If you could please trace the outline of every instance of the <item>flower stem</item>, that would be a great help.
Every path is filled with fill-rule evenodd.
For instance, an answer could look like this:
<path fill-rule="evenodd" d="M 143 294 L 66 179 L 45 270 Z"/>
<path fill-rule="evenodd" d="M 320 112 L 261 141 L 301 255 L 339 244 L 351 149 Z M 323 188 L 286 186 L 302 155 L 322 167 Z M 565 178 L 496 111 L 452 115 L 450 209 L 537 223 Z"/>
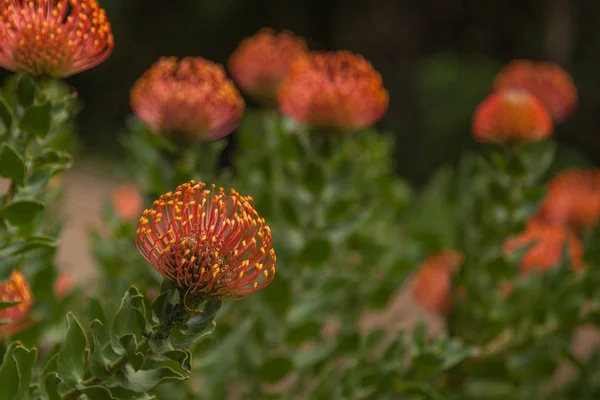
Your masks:
<path fill-rule="evenodd" d="M 80 391 L 83 387 L 87 387 L 95 385 L 101 382 L 102 380 L 95 376 L 93 376 L 81 382 L 80 387 L 72 389 L 64 394 L 59 398 L 62 400 L 74 400 L 78 398 L 82 394 Z M 106 369 L 108 373 L 108 376 L 112 376 L 115 372 L 121 368 L 126 365 L 129 360 L 129 354 L 124 354 L 116 360 L 108 365 L 107 365 Z M 149 348 L 149 343 L 147 338 L 143 338 L 136 347 L 135 353 L 144 352 Z"/>

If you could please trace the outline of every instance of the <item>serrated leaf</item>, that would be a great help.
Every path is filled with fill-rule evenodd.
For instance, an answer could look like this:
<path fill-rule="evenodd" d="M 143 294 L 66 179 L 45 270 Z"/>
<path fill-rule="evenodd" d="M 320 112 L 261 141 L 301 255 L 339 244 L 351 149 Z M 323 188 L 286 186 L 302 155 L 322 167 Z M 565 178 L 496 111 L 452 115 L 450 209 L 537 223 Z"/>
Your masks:
<path fill-rule="evenodd" d="M 33 105 L 27 108 L 19 123 L 19 129 L 24 132 L 34 135 L 37 137 L 42 139 L 46 137 L 50 131 L 52 119 L 51 112 L 51 106 L 50 102 L 45 102 L 39 105 Z"/>
<path fill-rule="evenodd" d="M 292 370 L 294 365 L 292 361 L 288 358 L 283 356 L 276 356 L 268 359 L 263 363 L 257 371 L 257 377 L 263 381 L 269 383 L 275 383 L 280 381 L 288 375 Z"/>
<path fill-rule="evenodd" d="M 126 365 L 123 369 L 117 372 L 116 376 L 119 383 L 123 388 L 141 393 L 146 393 L 161 383 L 186 379 L 186 377 L 176 372 L 170 368 L 164 367 L 151 370 L 141 370 L 136 372 L 131 365 Z"/>
<path fill-rule="evenodd" d="M 110 390 L 112 395 L 116 398 L 120 400 L 149 400 L 155 398 L 155 397 L 149 394 L 144 393 L 140 393 L 119 387 L 111 387 Z"/>
<path fill-rule="evenodd" d="M 0 135 L 4 135 L 10 131 L 12 123 L 12 115 L 9 108 L 2 97 L 0 97 Z"/>
<path fill-rule="evenodd" d="M 43 399 L 46 400 L 60 400 L 61 397 L 58 391 L 58 388 L 61 383 L 62 382 L 57 373 L 53 372 L 48 374 L 44 377 L 42 389 Z"/>
<path fill-rule="evenodd" d="M 212 300 L 207 302 L 203 311 L 198 313 L 192 314 L 186 322 L 187 329 L 172 331 L 170 339 L 172 344 L 175 349 L 188 348 L 193 344 L 204 336 L 211 333 L 215 327 L 214 319 L 222 304 L 221 301 L 216 300 Z"/>
<path fill-rule="evenodd" d="M 0 210 L 0 218 L 4 218 L 14 225 L 21 226 L 32 222 L 33 219 L 42 212 L 45 206 L 41 202 L 33 200 L 19 200 L 10 203 L 1 209 Z"/>
<path fill-rule="evenodd" d="M 80 324 L 72 313 L 67 313 L 67 330 L 63 346 L 60 351 L 57 362 L 58 370 L 60 376 L 63 381 L 61 385 L 68 389 L 72 389 L 83 380 L 86 368 L 87 338 Z"/>
<path fill-rule="evenodd" d="M 19 380 L 18 381 L 18 394 L 16 398 L 25 400 L 29 398 L 29 393 L 32 376 L 32 372 L 37 356 L 37 352 L 35 349 L 29 350 L 19 345 L 15 349 L 12 356 L 17 366 Z"/>
<path fill-rule="evenodd" d="M 113 396 L 110 390 L 104 387 L 100 386 L 90 386 L 78 390 L 79 393 L 85 395 L 87 400 L 121 400 L 118 398 Z"/>
<path fill-rule="evenodd" d="M 36 358 L 36 350 L 26 350 L 19 342 L 12 342 L 6 350 L 3 362 L 0 368 L 0 382 L 2 382 L 2 390 L 0 390 L 0 400 L 28 399 L 29 389 L 31 378 L 33 365 Z"/>
<path fill-rule="evenodd" d="M 25 176 L 26 168 L 24 159 L 7 143 L 3 143 L 0 147 L 0 176 L 11 179 L 18 184 L 22 184 Z"/>
<path fill-rule="evenodd" d="M 16 98 L 20 105 L 24 107 L 28 107 L 33 104 L 35 95 L 35 83 L 32 78 L 28 76 L 23 74 L 18 79 L 16 85 Z"/>
<path fill-rule="evenodd" d="M 112 323 L 110 336 L 113 349 L 116 353 L 121 355 L 126 352 L 120 341 L 121 338 L 128 335 L 133 335 L 137 338 L 141 338 L 147 326 L 147 322 L 145 316 L 145 307 L 143 301 L 143 297 L 135 287 L 131 287 L 126 292 L 122 299 L 121 305 L 114 318 Z"/>

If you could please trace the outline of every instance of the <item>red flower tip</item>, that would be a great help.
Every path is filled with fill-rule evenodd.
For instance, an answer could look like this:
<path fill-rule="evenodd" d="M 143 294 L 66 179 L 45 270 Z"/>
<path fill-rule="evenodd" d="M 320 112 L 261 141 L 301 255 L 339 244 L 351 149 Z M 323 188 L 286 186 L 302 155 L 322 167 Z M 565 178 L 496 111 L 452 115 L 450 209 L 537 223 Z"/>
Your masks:
<path fill-rule="evenodd" d="M 223 67 L 208 60 L 198 57 L 187 57 L 180 60 L 174 57 L 162 58 L 140 77 L 132 89 L 130 100 L 132 108 L 137 117 L 153 130 L 168 135 L 180 135 L 184 137 L 202 140 L 216 140 L 229 134 L 236 129 L 244 112 L 245 104 L 237 89 L 227 77 Z"/>
<path fill-rule="evenodd" d="M 551 224 L 564 225 L 573 229 L 579 230 L 595 226 L 600 218 L 600 170 L 583 170 L 575 168 L 571 168 L 556 175 L 547 185 L 548 190 L 539 212 L 540 218 Z"/>
<path fill-rule="evenodd" d="M 507 255 L 517 250 L 526 246 L 531 246 L 520 260 L 520 268 L 521 274 L 526 274 L 534 270 L 547 271 L 557 266 L 561 260 L 564 246 L 568 241 L 568 250 L 569 260 L 571 268 L 578 270 L 583 267 L 583 247 L 580 241 L 573 232 L 562 226 L 545 224 L 536 219 L 532 219 L 527 225 L 525 232 L 515 237 L 507 239 L 504 244 L 504 251 Z"/>
<path fill-rule="evenodd" d="M 452 274 L 456 273 L 461 264 L 465 261 L 462 253 L 457 251 L 443 251 L 427 258 L 421 266 L 416 276 L 415 282 L 412 290 L 413 296 L 422 307 L 431 312 L 438 314 L 445 314 L 450 310 L 452 303 L 451 297 L 452 281 Z"/>
<path fill-rule="evenodd" d="M 576 107 L 578 94 L 576 88 L 570 75 L 559 66 L 553 63 L 545 62 L 536 62 L 525 60 L 515 60 L 508 64 L 504 69 L 500 71 L 495 80 L 494 85 L 494 90 L 517 89 L 527 90 L 539 99 L 546 107 L 556 122 L 560 122 L 570 115 Z"/>
<path fill-rule="evenodd" d="M 288 74 L 294 61 L 301 57 L 305 57 L 308 53 L 308 49 L 304 40 L 287 31 L 276 33 L 273 29 L 263 28 L 256 34 L 241 41 L 239 45 L 228 60 L 228 68 L 234 80 L 243 92 L 257 100 L 268 105 L 276 104 L 278 90 L 281 82 Z"/>
<path fill-rule="evenodd" d="M 551 135 L 553 127 L 551 118 L 546 109 L 538 99 L 526 91 L 512 89 L 490 94 L 477 108 L 473 120 L 473 133 L 475 140 L 481 142 L 502 143 L 524 141 L 537 141 L 545 139 Z"/>
<path fill-rule="evenodd" d="M 22 72 L 37 76 L 47 76 L 53 78 L 67 77 L 89 69 L 101 63 L 109 57 L 114 47 L 114 40 L 111 29 L 105 10 L 101 8 L 96 0 L 0 0 L 2 7 L 0 14 L 0 67 L 15 72 Z"/>
<path fill-rule="evenodd" d="M 112 192 L 111 199 L 113 208 L 121 220 L 126 221 L 130 221 L 137 218 L 143 206 L 143 200 L 139 190 L 133 185 L 121 185 Z"/>
<path fill-rule="evenodd" d="M 4 302 L 20 302 L 13 306 L 0 310 L 0 320 L 8 321 L 6 324 L 0 325 L 0 337 L 6 337 L 17 333 L 29 326 L 25 321 L 31 310 L 33 302 L 32 293 L 23 274 L 19 270 L 14 270 L 8 280 L 0 284 L 0 300 Z"/>
<path fill-rule="evenodd" d="M 389 96 L 383 85 L 382 77 L 365 58 L 347 51 L 336 52 L 313 52 L 306 57 L 300 58 L 294 63 L 290 72 L 281 85 L 279 95 L 279 105 L 283 113 L 296 120 L 317 127 L 323 127 L 346 131 L 355 131 L 376 123 L 384 116 L 388 108 Z"/>
<path fill-rule="evenodd" d="M 190 181 L 163 195 L 153 203 L 152 208 L 145 210 L 140 219 L 135 240 L 137 248 L 145 259 L 165 278 L 175 283 L 187 294 L 199 299 L 222 299 L 239 300 L 268 285 L 274 279 L 276 258 L 272 245 L 271 230 L 255 210 L 252 197 L 242 196 L 232 189 L 227 195 L 222 187 L 216 192 L 214 184 L 211 190 L 205 189 L 205 184 Z"/>

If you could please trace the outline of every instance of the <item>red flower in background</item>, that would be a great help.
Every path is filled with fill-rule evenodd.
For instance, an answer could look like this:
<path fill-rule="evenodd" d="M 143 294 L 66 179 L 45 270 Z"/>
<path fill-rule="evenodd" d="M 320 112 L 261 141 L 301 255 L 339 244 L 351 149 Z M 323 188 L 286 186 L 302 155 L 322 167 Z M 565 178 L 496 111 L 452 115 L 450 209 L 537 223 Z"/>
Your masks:
<path fill-rule="evenodd" d="M 539 218 L 549 223 L 563 225 L 579 231 L 596 225 L 600 217 L 600 170 L 583 170 L 575 168 L 571 168 L 556 175 L 547 185 L 548 191 L 540 209 Z"/>
<path fill-rule="evenodd" d="M 205 189 L 205 184 L 192 181 L 181 185 L 173 192 L 166 193 L 153 203 L 152 208 L 145 210 L 140 220 L 135 240 L 137 248 L 144 257 L 164 277 L 174 282 L 187 293 L 201 299 L 209 298 L 239 300 L 268 285 L 274 279 L 276 258 L 272 245 L 271 231 L 255 210 L 252 199 L 238 194 L 234 189 L 228 196 L 222 188 L 217 192 Z"/>
<path fill-rule="evenodd" d="M 475 140 L 482 142 L 499 143 L 538 141 L 548 138 L 552 133 L 552 120 L 546 109 L 541 102 L 527 91 L 512 89 L 493 93 L 489 96 L 477 107 L 473 120 L 473 133 Z"/>
<path fill-rule="evenodd" d="M 494 83 L 494 90 L 519 89 L 527 90 L 539 99 L 547 108 L 555 121 L 559 122 L 563 120 L 571 114 L 575 108 L 577 103 L 577 90 L 570 75 L 559 66 L 553 63 L 545 62 L 536 62 L 525 60 L 515 60 L 506 66 L 497 76 Z"/>
<path fill-rule="evenodd" d="M 2 7 L 0 14 L 0 67 L 15 72 L 22 72 L 37 76 L 48 76 L 54 78 L 67 77 L 94 67 L 108 58 L 114 48 L 114 40 L 106 13 L 95 0 L 0 0 Z"/>
<path fill-rule="evenodd" d="M 263 28 L 256 34 L 241 41 L 239 45 L 229 58 L 227 66 L 234 80 L 243 92 L 259 101 L 270 105 L 276 104 L 278 90 L 281 82 L 288 74 L 294 61 L 301 57 L 305 57 L 308 53 L 308 49 L 304 40 L 287 31 L 276 33 L 273 29 Z"/>
<path fill-rule="evenodd" d="M 166 135 L 182 135 L 183 137 L 202 140 L 216 140 L 229 134 L 236 129 L 243 114 L 245 106 L 243 99 L 233 84 L 227 77 L 223 67 L 200 57 L 189 57 L 179 60 L 174 57 L 162 58 L 138 79 L 131 92 L 130 102 L 134 113 L 151 129 Z"/>
<path fill-rule="evenodd" d="M 415 299 L 421 306 L 431 312 L 438 314 L 444 314 L 450 310 L 452 303 L 451 295 L 452 287 L 452 276 L 464 261 L 464 257 L 461 252 L 453 251 L 445 251 L 434 255 L 427 258 L 421 266 L 416 276 L 412 292 Z"/>
<path fill-rule="evenodd" d="M 33 302 L 32 293 L 23 274 L 19 270 L 14 270 L 8 280 L 0 284 L 0 301 L 7 302 L 18 302 L 18 304 L 6 308 L 0 311 L 0 320 L 7 323 L 0 325 L 0 337 L 6 337 L 17 333 L 29 326 L 30 324 L 25 322 L 26 317 L 28 316 L 31 310 Z"/>
<path fill-rule="evenodd" d="M 143 206 L 143 200 L 140 191 L 133 185 L 121 185 L 112 192 L 111 199 L 113 208 L 121 220 L 126 221 L 130 221 L 136 219 L 141 211 Z"/>
<path fill-rule="evenodd" d="M 293 65 L 289 74 L 281 85 L 279 95 L 279 105 L 283 113 L 296 120 L 313 126 L 331 128 L 344 131 L 355 131 L 369 126 L 380 120 L 386 113 L 389 101 L 389 96 L 383 85 L 381 76 L 366 59 L 361 56 L 345 51 L 337 52 L 313 52 L 307 57 L 298 59 Z"/>
<path fill-rule="evenodd" d="M 525 232 L 515 237 L 507 239 L 504 244 L 504 253 L 509 254 L 523 247 L 530 246 L 526 251 L 520 261 L 520 273 L 526 274 L 534 270 L 547 271 L 557 266 L 562 259 L 564 246 L 568 243 L 568 258 L 571 269 L 580 270 L 583 266 L 583 247 L 580 241 L 573 232 L 562 226 L 546 224 L 535 219 L 530 221 L 527 225 Z"/>

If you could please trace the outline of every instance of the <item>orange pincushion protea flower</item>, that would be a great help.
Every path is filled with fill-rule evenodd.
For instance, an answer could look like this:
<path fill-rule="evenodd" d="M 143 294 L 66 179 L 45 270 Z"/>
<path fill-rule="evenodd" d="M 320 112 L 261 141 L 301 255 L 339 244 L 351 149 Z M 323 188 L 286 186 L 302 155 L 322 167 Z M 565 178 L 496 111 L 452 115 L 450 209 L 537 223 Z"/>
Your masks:
<path fill-rule="evenodd" d="M 331 128 L 346 131 L 355 131 L 366 127 L 380 120 L 388 110 L 389 96 L 383 85 L 381 76 L 365 58 L 347 51 L 338 52 L 313 52 L 306 57 L 300 58 L 294 63 L 288 76 L 281 84 L 279 95 L 279 105 L 283 113 L 296 120 L 313 126 Z"/>
<path fill-rule="evenodd" d="M 287 31 L 276 33 L 273 29 L 263 28 L 256 34 L 241 41 L 237 49 L 233 52 L 228 61 L 228 68 L 235 82 L 245 93 L 259 101 L 270 105 L 277 102 L 277 95 L 280 84 L 289 72 L 293 62 L 301 57 L 305 57 L 308 53 L 308 49 L 304 40 Z"/>
<path fill-rule="evenodd" d="M 576 106 L 577 102 L 577 90 L 571 77 L 559 66 L 553 63 L 545 62 L 534 62 L 526 60 L 515 60 L 507 65 L 497 76 L 494 83 L 494 90 L 517 89 L 527 90 L 538 98 L 547 108 L 555 121 L 559 122 L 563 120 L 571 114 Z"/>
<path fill-rule="evenodd" d="M 451 306 L 451 294 L 452 276 L 464 261 L 464 257 L 461 252 L 453 251 L 445 251 L 428 257 L 421 266 L 417 274 L 413 288 L 413 296 L 421 306 L 429 311 L 440 314 L 448 312 Z"/>
<path fill-rule="evenodd" d="M 104 11 L 95 0 L 0 0 L 1 9 L 0 14 L 0 67 L 16 72 L 22 72 L 37 76 L 47 76 L 53 78 L 67 77 L 89 69 L 106 60 L 113 50 L 114 42 L 110 24 Z"/>
<path fill-rule="evenodd" d="M 475 139 L 480 142 L 503 143 L 522 141 L 537 141 L 545 139 L 551 135 L 553 126 L 551 118 L 547 111 L 540 101 L 532 95 L 525 91 L 512 89 L 491 94 L 477 107 L 473 120 L 473 134 Z"/>
<path fill-rule="evenodd" d="M 139 190 L 134 185 L 121 185 L 112 192 L 111 199 L 113 208 L 121 220 L 126 221 L 134 220 L 139 214 L 143 206 L 143 200 Z"/>
<path fill-rule="evenodd" d="M 525 253 L 520 262 L 520 273 L 526 274 L 534 270 L 547 271 L 557 266 L 560 262 L 562 258 L 564 246 L 568 241 L 568 251 L 569 261 L 571 268 L 578 270 L 583 267 L 583 247 L 580 241 L 573 232 L 562 226 L 556 225 L 551 225 L 541 222 L 536 219 L 532 219 L 527 225 L 525 232 L 515 237 L 507 239 L 504 244 L 504 251 L 507 255 L 517 250 L 526 246 L 532 246 Z"/>
<path fill-rule="evenodd" d="M 0 320 L 7 322 L 7 323 L 0 325 L 0 337 L 5 337 L 15 334 L 29 326 L 29 324 L 24 322 L 31 310 L 33 302 L 32 294 L 24 276 L 20 271 L 14 270 L 8 280 L 0 284 L 0 301 L 7 302 L 20 302 L 13 306 L 0 310 Z"/>
<path fill-rule="evenodd" d="M 160 59 L 135 83 L 130 96 L 131 106 L 137 117 L 153 130 L 166 135 L 175 135 L 202 140 L 216 140 L 229 134 L 236 129 L 243 114 L 245 106 L 243 99 L 233 84 L 227 77 L 223 67 L 200 57 L 187 57 L 180 60 L 174 57 Z"/>
<path fill-rule="evenodd" d="M 254 209 L 253 200 L 249 197 L 242 196 L 233 189 L 228 196 L 221 187 L 215 194 L 214 184 L 210 190 L 205 189 L 205 184 L 191 181 L 181 185 L 173 192 L 166 193 L 153 203 L 152 208 L 145 210 L 140 220 L 135 240 L 138 250 L 162 276 L 175 283 L 187 294 L 199 299 L 224 299 L 239 300 L 268 285 L 274 279 L 276 258 L 272 245 L 272 238 L 270 229 Z"/>
<path fill-rule="evenodd" d="M 592 227 L 597 224 L 600 217 L 600 170 L 583 170 L 575 168 L 571 168 L 556 175 L 548 184 L 548 191 L 540 210 L 539 216 L 548 223 L 565 225 L 576 230 Z"/>

